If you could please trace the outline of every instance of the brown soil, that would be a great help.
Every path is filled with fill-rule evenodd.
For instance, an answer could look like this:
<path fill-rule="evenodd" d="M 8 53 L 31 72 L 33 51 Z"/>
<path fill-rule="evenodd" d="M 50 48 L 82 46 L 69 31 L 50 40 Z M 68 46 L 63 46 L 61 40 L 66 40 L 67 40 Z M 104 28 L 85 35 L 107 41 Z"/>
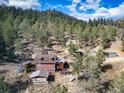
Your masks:
<path fill-rule="evenodd" d="M 116 41 L 112 43 L 111 47 L 105 50 L 105 51 L 110 52 L 117 52 L 118 54 L 118 56 L 113 58 L 106 58 L 106 62 L 105 60 L 104 64 L 108 64 L 112 65 L 112 69 L 107 70 L 107 72 L 105 74 L 105 78 L 108 79 L 113 79 L 116 75 L 117 74 L 121 71 L 123 70 L 124 66 L 124 52 L 122 52 L 121 48 L 122 50 L 121 41 Z"/>

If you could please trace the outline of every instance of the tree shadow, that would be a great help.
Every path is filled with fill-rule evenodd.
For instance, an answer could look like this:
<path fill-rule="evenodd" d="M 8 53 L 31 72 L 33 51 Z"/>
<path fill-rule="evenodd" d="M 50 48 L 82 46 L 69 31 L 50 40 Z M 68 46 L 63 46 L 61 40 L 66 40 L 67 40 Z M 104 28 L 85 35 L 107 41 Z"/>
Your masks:
<path fill-rule="evenodd" d="M 25 80 L 19 80 L 15 82 L 11 85 L 12 93 L 19 93 L 21 91 L 26 90 L 26 89 L 28 86 L 29 85 L 28 80 L 23 81 Z"/>
<path fill-rule="evenodd" d="M 108 70 L 113 68 L 112 64 L 107 64 L 102 66 L 102 71 L 105 72 Z"/>
<path fill-rule="evenodd" d="M 0 74 L 4 74 L 8 72 L 8 70 L 0 70 Z"/>

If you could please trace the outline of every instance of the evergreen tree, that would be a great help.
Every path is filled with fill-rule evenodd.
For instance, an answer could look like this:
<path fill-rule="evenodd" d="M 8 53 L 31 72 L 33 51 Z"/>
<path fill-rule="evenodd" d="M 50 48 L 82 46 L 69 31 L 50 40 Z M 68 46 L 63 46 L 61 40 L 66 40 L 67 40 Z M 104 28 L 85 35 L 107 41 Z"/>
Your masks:
<path fill-rule="evenodd" d="M 70 42 L 69 46 L 68 44 L 70 54 L 72 55 L 76 55 L 75 54 L 78 49 L 73 43 L 74 42 Z"/>
<path fill-rule="evenodd" d="M 0 77 L 0 93 L 11 93 L 11 91 L 9 85 L 5 82 L 4 81 L 4 77 Z"/>
<path fill-rule="evenodd" d="M 12 21 L 13 23 L 13 19 L 10 15 L 7 19 L 7 21 L 6 19 L 3 25 L 3 35 L 5 42 L 8 47 L 11 47 L 13 45 L 14 41 L 14 40 L 16 37 L 16 31 L 15 31 Z"/>
<path fill-rule="evenodd" d="M 79 78 L 79 74 L 81 71 L 82 63 L 83 57 L 79 55 L 75 55 L 75 61 L 72 65 L 73 73 L 77 74 Z"/>
<path fill-rule="evenodd" d="M 68 90 L 66 86 L 58 84 L 53 84 L 55 85 L 52 84 L 50 88 L 50 92 L 48 93 L 68 93 Z"/>
<path fill-rule="evenodd" d="M 124 36 L 122 39 L 122 51 L 124 51 Z"/>
<path fill-rule="evenodd" d="M 111 90 L 107 93 L 123 93 L 124 91 L 124 87 L 123 89 L 124 85 L 124 72 L 121 72 L 119 76 L 115 76 L 117 77 L 112 81 L 110 89 Z"/>
<path fill-rule="evenodd" d="M 115 28 L 110 26 L 108 29 L 108 38 L 112 41 L 114 41 L 116 36 L 116 29 Z"/>
<path fill-rule="evenodd" d="M 101 38 L 101 44 L 103 48 L 103 49 L 108 48 L 110 44 L 110 40 L 109 40 L 107 32 L 106 31 L 102 33 Z"/>
<path fill-rule="evenodd" d="M 97 66 L 96 75 L 99 79 L 100 77 L 100 76 L 102 73 L 102 67 L 104 60 L 105 62 L 105 57 L 104 53 L 102 49 L 99 49 L 96 56 L 96 61 L 97 65 L 96 68 Z"/>
<path fill-rule="evenodd" d="M 0 29 L 0 59 L 3 59 L 4 54 L 5 56 L 6 49 L 5 51 L 6 47 L 5 42 L 3 36 L 2 32 L 3 33 L 2 28 L 0 28 Z"/>
<path fill-rule="evenodd" d="M 20 23 L 19 27 L 20 31 L 30 31 L 31 26 L 29 21 L 28 18 L 26 18 Z"/>

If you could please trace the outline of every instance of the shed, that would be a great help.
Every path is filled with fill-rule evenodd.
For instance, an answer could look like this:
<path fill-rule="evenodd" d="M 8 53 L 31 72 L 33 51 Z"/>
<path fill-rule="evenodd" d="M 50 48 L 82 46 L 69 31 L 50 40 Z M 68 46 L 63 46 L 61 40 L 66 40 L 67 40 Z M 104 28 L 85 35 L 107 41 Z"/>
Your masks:
<path fill-rule="evenodd" d="M 105 52 L 105 55 L 110 58 L 115 57 L 119 56 L 118 55 L 118 53 L 116 52 Z"/>
<path fill-rule="evenodd" d="M 30 77 L 31 83 L 36 84 L 41 84 L 41 83 L 43 84 L 46 83 L 44 84 L 48 83 L 47 78 L 48 80 L 49 72 L 48 71 L 40 70 L 36 71 L 35 71 L 31 73 Z"/>

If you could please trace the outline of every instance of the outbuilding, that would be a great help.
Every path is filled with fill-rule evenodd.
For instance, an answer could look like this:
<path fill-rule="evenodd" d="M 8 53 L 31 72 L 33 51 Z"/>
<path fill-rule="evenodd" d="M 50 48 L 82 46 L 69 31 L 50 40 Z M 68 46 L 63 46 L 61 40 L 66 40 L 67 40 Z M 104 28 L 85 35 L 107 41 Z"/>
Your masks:
<path fill-rule="evenodd" d="M 115 57 L 119 56 L 118 55 L 118 53 L 116 52 L 105 52 L 106 57 L 110 58 Z"/>
<path fill-rule="evenodd" d="M 48 84 L 47 78 L 48 80 L 49 72 L 48 71 L 40 70 L 37 71 L 35 71 L 31 73 L 30 78 L 31 83 L 36 84 Z"/>

